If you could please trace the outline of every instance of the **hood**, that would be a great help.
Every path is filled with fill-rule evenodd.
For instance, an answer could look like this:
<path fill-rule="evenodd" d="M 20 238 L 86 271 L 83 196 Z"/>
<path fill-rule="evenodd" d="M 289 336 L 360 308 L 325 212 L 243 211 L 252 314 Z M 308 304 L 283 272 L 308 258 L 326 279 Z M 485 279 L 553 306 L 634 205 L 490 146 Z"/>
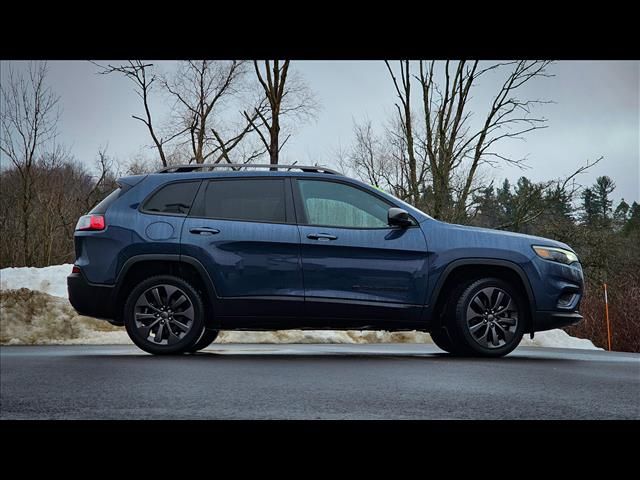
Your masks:
<path fill-rule="evenodd" d="M 488 240 L 494 237 L 502 242 L 510 239 L 519 244 L 526 243 L 545 246 L 557 247 L 569 250 L 574 251 L 569 245 L 559 241 L 538 236 L 501 230 L 470 226 L 455 224 L 450 224 L 442 222 L 438 222 L 445 228 L 455 231 L 473 233 Z"/>

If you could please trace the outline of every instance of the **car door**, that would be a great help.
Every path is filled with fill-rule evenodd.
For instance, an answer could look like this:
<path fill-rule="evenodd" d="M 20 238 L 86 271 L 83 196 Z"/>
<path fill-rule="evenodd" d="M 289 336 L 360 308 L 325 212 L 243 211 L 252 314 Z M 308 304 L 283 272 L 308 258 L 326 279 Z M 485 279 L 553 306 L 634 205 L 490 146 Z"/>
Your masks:
<path fill-rule="evenodd" d="M 395 206 L 376 194 L 348 181 L 305 177 L 294 180 L 294 191 L 301 241 L 301 255 L 305 294 L 305 309 L 308 316 L 353 319 L 355 324 L 362 322 L 357 319 L 418 321 L 424 303 L 427 285 L 427 247 L 424 235 L 417 224 L 406 228 L 392 227 L 387 224 L 388 209 Z"/>
<path fill-rule="evenodd" d="M 241 317 L 288 316 L 297 316 L 302 314 L 304 294 L 299 254 L 299 232 L 295 223 L 289 179 L 284 177 L 259 178 L 247 177 L 225 177 L 203 181 L 190 213 L 183 226 L 181 241 L 181 254 L 193 257 L 201 262 L 211 277 L 218 297 L 222 300 L 216 305 L 218 319 L 232 317 L 236 327 L 240 327 Z"/>

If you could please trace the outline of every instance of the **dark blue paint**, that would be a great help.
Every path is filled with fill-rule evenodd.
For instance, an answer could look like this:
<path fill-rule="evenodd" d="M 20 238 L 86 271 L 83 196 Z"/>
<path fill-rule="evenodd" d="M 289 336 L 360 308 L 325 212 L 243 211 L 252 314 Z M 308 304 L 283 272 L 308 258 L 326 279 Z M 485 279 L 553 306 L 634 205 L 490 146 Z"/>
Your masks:
<path fill-rule="evenodd" d="M 425 238 L 420 228 L 356 229 L 308 226 L 300 226 L 301 254 L 306 297 L 319 297 L 351 300 L 394 302 L 419 305 L 423 304 L 427 290 L 427 251 Z M 336 237 L 335 240 L 316 240 L 308 238 L 308 234 L 323 233 Z"/>
<path fill-rule="evenodd" d="M 159 221 L 148 224 L 145 233 L 148 239 L 153 240 L 167 240 L 175 237 L 174 233 L 175 233 L 174 227 L 171 223 L 164 221 Z"/>
<path fill-rule="evenodd" d="M 172 181 L 234 177 L 286 177 L 336 180 L 335 174 L 249 171 L 230 172 L 169 173 L 127 177 L 120 180 L 128 189 L 106 210 L 105 217 L 107 228 L 102 232 L 75 232 L 76 262 L 87 282 L 105 287 L 114 285 L 125 262 L 147 254 L 189 256 L 201 264 L 211 279 L 216 293 L 216 308 L 226 316 L 257 317 L 254 326 L 268 328 L 304 326 L 327 327 L 368 326 L 370 319 L 386 321 L 386 328 L 428 328 L 428 322 L 444 273 L 452 262 L 500 260 L 524 273 L 532 294 L 532 310 L 544 313 L 563 311 L 557 306 L 558 298 L 565 291 L 582 292 L 583 279 L 580 264 L 568 266 L 538 258 L 531 246 L 535 244 L 571 249 L 562 242 L 508 232 L 454 225 L 436 221 L 408 204 L 356 180 L 340 177 L 340 181 L 357 186 L 384 198 L 394 206 L 407 210 L 419 224 L 409 228 L 355 229 L 298 225 L 294 222 L 282 224 L 194 218 L 177 215 L 141 213 L 138 207 L 158 187 Z M 226 323 L 224 328 L 247 327 L 249 320 Z M 208 227 L 219 233 L 196 234 L 189 230 Z M 260 315 L 270 317 L 260 323 Z M 327 238 L 308 238 L 318 234 Z"/>
<path fill-rule="evenodd" d="M 187 218 L 182 229 L 182 254 L 196 258 L 207 270 L 213 281 L 219 296 L 224 297 L 253 296 L 304 296 L 299 254 L 299 234 L 297 226 L 293 225 L 193 218 Z M 218 230 L 218 234 L 196 234 L 189 232 L 192 228 L 206 227 Z"/>

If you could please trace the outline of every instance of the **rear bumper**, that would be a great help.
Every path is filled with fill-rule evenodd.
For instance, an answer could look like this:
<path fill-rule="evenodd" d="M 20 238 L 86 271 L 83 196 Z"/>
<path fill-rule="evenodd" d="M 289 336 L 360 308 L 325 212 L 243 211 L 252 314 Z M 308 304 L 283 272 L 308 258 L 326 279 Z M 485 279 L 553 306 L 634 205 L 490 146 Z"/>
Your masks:
<path fill-rule="evenodd" d="M 115 319 L 115 303 L 113 298 L 115 289 L 113 286 L 108 286 L 92 284 L 87 281 L 81 273 L 72 273 L 67 278 L 67 283 L 69 300 L 71 304 L 77 312 L 83 315 L 104 319 L 111 321 Z"/>
<path fill-rule="evenodd" d="M 539 311 L 537 311 L 535 315 L 534 324 L 534 331 L 544 331 L 571 325 L 577 323 L 583 319 L 583 316 L 576 312 Z"/>

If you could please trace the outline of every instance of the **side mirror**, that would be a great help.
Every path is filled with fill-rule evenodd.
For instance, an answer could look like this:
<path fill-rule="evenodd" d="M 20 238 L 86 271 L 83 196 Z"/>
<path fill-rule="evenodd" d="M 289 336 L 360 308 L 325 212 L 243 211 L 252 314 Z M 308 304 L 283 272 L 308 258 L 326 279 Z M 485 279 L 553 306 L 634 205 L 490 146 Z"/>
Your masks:
<path fill-rule="evenodd" d="M 388 210 L 388 224 L 392 226 L 407 227 L 413 224 L 409 216 L 408 212 L 400 208 L 393 207 Z"/>

